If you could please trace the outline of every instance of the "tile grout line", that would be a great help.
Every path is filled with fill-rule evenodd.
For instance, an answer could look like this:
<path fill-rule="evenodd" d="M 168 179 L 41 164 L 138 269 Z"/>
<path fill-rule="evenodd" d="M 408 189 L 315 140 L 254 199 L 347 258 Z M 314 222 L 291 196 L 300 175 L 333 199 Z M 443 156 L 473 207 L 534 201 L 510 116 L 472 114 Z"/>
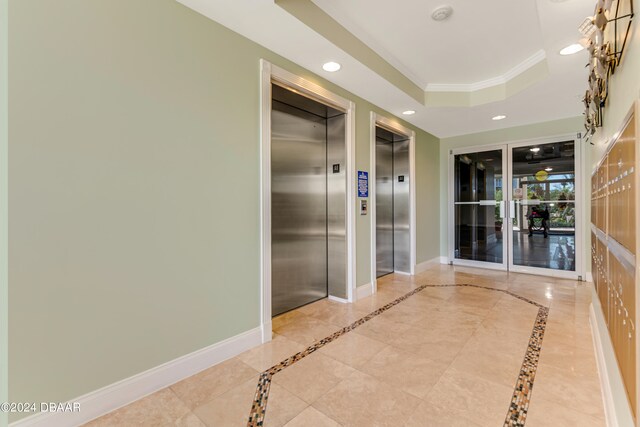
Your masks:
<path fill-rule="evenodd" d="M 524 426 L 533 380 L 537 366 L 542 339 L 548 313 L 548 308 L 538 303 L 507 290 L 469 284 L 446 284 L 442 285 L 422 285 L 377 309 L 347 326 L 316 342 L 305 349 L 284 360 L 261 373 L 247 423 L 247 427 L 263 427 L 272 376 L 318 350 L 346 333 L 351 331 L 426 288 L 451 287 L 471 287 L 501 292 L 536 306 L 540 309 L 538 315 L 516 386 L 509 409 L 505 426 Z M 516 415 L 516 424 L 511 423 L 512 414 Z M 544 321 L 540 322 L 541 312 L 544 312 Z M 532 343 L 537 345 L 532 351 Z M 537 327 L 542 331 L 536 334 Z M 534 341 L 534 336 L 539 338 Z"/>

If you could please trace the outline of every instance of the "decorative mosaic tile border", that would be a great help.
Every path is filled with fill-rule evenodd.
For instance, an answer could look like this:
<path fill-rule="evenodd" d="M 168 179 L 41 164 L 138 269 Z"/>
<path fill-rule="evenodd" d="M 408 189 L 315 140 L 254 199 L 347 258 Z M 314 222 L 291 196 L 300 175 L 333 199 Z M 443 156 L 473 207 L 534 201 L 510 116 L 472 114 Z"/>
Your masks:
<path fill-rule="evenodd" d="M 518 378 L 504 425 L 506 427 L 523 427 L 525 423 L 535 376 L 537 368 L 549 310 L 547 307 L 540 307 L 536 319 L 525 356 Z"/>
<path fill-rule="evenodd" d="M 506 290 L 470 284 L 446 284 L 444 285 L 422 285 L 402 296 L 394 300 L 330 335 L 314 343 L 302 351 L 295 354 L 261 373 L 248 420 L 247 427 L 260 427 L 264 425 L 264 420 L 272 377 L 279 372 L 318 350 L 346 333 L 351 331 L 426 288 L 451 287 L 472 287 L 505 293 L 535 306 L 539 309 L 532 333 L 509 408 L 504 427 L 520 427 L 524 426 L 537 367 L 549 309 L 541 304 Z"/>

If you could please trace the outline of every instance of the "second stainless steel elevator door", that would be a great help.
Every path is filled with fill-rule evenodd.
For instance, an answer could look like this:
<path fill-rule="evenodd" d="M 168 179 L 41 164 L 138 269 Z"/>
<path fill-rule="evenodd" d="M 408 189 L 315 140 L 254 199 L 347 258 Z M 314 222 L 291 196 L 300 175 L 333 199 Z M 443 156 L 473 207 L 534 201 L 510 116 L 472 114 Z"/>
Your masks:
<path fill-rule="evenodd" d="M 410 198 L 409 187 L 409 140 L 404 137 L 377 127 L 376 132 L 376 271 L 377 278 L 393 272 L 410 273 L 410 231 L 409 202 Z"/>
<path fill-rule="evenodd" d="M 325 297 L 329 294 L 346 299 L 346 214 L 345 119 L 344 114 L 334 109 L 274 85 L 271 124 L 272 133 L 271 142 L 271 242 L 272 316 L 277 315 Z"/>
<path fill-rule="evenodd" d="M 377 136 L 376 141 L 376 184 L 375 188 L 376 194 L 376 275 L 378 277 L 394 272 L 394 234 L 393 183 L 393 144 Z"/>
<path fill-rule="evenodd" d="M 393 187 L 394 243 L 394 271 L 399 272 L 410 273 L 410 227 L 409 204 L 410 199 L 409 184 L 409 140 L 405 139 L 398 140 L 396 139 L 393 144 L 393 163 L 394 183 Z"/>
<path fill-rule="evenodd" d="M 346 122 L 344 114 L 330 116 L 327 120 L 327 208 L 328 290 L 330 295 L 347 300 L 347 274 L 346 215 L 347 211 L 346 196 L 346 153 L 345 146 Z M 329 110 L 329 115 L 337 113 Z"/>

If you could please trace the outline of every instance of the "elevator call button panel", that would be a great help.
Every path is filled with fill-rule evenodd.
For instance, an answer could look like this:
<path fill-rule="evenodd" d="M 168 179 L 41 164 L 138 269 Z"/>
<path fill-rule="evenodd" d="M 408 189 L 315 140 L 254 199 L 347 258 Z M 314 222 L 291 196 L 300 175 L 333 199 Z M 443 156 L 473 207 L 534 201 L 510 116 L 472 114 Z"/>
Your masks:
<path fill-rule="evenodd" d="M 361 199 L 360 202 L 360 215 L 367 215 L 368 206 L 367 201 L 367 199 Z"/>

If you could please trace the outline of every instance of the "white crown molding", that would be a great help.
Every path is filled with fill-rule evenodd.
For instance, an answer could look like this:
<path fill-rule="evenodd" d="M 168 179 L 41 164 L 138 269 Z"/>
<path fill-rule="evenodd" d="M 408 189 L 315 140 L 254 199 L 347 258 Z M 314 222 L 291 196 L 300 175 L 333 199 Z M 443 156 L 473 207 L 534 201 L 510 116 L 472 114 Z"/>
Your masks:
<path fill-rule="evenodd" d="M 433 83 L 427 84 L 391 53 L 352 20 L 347 16 L 339 11 L 338 8 L 330 3 L 323 3 L 321 9 L 353 35 L 370 47 L 379 55 L 391 65 L 403 74 L 407 78 L 426 92 L 473 92 L 501 85 L 506 85 L 509 81 L 546 59 L 546 52 L 541 49 L 503 74 L 486 80 L 468 84 L 447 84 Z"/>
<path fill-rule="evenodd" d="M 546 59 L 546 51 L 540 50 L 523 61 L 502 75 L 478 82 L 467 84 L 447 84 L 431 83 L 426 86 L 425 91 L 428 92 L 473 92 L 501 85 L 506 85 L 508 82 Z"/>
<path fill-rule="evenodd" d="M 504 76 L 507 82 L 512 79 L 546 59 L 546 52 L 542 49 L 537 52 L 519 64 L 514 67 L 506 73 L 505 72 Z"/>

